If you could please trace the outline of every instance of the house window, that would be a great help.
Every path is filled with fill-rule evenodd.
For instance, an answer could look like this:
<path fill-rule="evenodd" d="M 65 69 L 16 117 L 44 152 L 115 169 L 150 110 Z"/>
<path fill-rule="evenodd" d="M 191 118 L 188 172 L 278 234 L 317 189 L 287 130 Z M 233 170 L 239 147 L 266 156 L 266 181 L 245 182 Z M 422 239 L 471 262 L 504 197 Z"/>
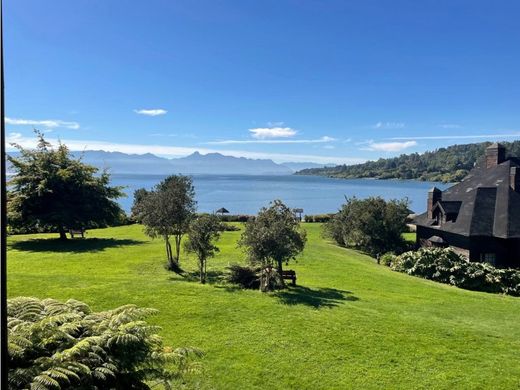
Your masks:
<path fill-rule="evenodd" d="M 480 257 L 481 257 L 481 261 L 484 262 L 494 265 L 496 264 L 496 254 L 494 253 L 482 253 Z"/>

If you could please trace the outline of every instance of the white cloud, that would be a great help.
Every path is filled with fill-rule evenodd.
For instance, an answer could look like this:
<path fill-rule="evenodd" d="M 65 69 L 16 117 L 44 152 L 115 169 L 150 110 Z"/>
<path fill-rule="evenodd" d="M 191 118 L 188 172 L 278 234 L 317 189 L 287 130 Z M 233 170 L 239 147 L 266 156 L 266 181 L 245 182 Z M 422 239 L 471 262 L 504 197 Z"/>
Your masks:
<path fill-rule="evenodd" d="M 271 127 L 267 128 L 258 128 L 248 129 L 252 137 L 258 139 L 281 138 L 287 138 L 292 137 L 297 134 L 297 131 L 291 128 L 287 127 Z"/>
<path fill-rule="evenodd" d="M 369 141 L 366 147 L 360 149 L 363 150 L 374 151 L 391 152 L 398 152 L 417 145 L 417 141 L 395 142 L 387 142 L 389 143 L 381 142 L 377 142 Z"/>
<path fill-rule="evenodd" d="M 458 129 L 463 128 L 463 126 L 458 124 L 441 124 L 437 126 L 446 129 Z"/>
<path fill-rule="evenodd" d="M 265 139 L 249 140 L 228 140 L 212 141 L 206 142 L 206 144 L 213 145 L 220 145 L 243 144 L 304 144 L 323 143 L 327 143 L 335 141 L 336 139 L 328 136 L 324 136 L 317 139 L 304 139 L 282 140 Z"/>
<path fill-rule="evenodd" d="M 355 164 L 367 161 L 361 158 L 342 156 L 326 156 L 302 154 L 270 153 L 236 150 L 223 150 L 206 148 L 180 147 L 160 145 L 127 144 L 113 143 L 104 141 L 88 140 L 72 140 L 62 139 L 61 142 L 68 146 L 70 150 L 74 151 L 91 150 L 102 150 L 111 152 L 115 151 L 132 154 L 140 154 L 151 153 L 162 156 L 169 157 L 181 157 L 186 156 L 196 151 L 204 154 L 211 153 L 219 153 L 230 156 L 251 158 L 256 159 L 271 159 L 276 162 L 280 163 L 287 162 L 307 162 L 343 164 Z M 34 148 L 37 140 L 33 137 L 24 137 L 17 133 L 11 133 L 6 140 L 8 151 L 14 151 L 13 147 L 8 144 L 14 142 L 25 148 Z M 53 145 L 57 145 L 58 139 L 47 138 Z"/>
<path fill-rule="evenodd" d="M 155 116 L 164 115 L 167 113 L 167 110 L 161 109 L 135 109 L 134 112 L 141 115 L 151 116 Z"/>
<path fill-rule="evenodd" d="M 21 125 L 40 126 L 48 128 L 57 128 L 59 127 L 64 128 L 75 129 L 79 129 L 80 127 L 79 123 L 71 121 L 55 120 L 37 120 L 25 119 L 13 118 L 5 117 L 5 123 L 11 125 Z"/>
<path fill-rule="evenodd" d="M 515 133 L 505 134 L 497 134 L 475 135 L 451 135 L 421 136 L 399 137 L 387 138 L 390 140 L 445 140 L 468 139 L 490 139 L 513 138 L 520 138 L 520 132 Z"/>
<path fill-rule="evenodd" d="M 400 129 L 405 127 L 405 123 L 401 122 L 380 122 L 382 121 L 378 122 L 373 126 L 373 128 L 378 129 Z"/>

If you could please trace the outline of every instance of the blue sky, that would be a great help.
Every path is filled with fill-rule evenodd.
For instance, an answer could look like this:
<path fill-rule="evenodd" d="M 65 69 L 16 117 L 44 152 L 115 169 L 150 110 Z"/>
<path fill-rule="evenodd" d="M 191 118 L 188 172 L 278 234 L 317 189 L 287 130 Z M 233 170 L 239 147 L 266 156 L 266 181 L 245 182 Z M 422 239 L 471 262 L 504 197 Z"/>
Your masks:
<path fill-rule="evenodd" d="M 100 149 L 178 157 L 196 150 L 280 161 L 305 161 L 349 163 L 433 149 L 457 143 L 520 139 L 520 1 L 368 1 L 266 0 L 212 1 L 26 0 L 4 1 L 7 139 L 30 147 L 33 126 L 45 132 L 50 140 L 61 139 L 73 149 Z"/>

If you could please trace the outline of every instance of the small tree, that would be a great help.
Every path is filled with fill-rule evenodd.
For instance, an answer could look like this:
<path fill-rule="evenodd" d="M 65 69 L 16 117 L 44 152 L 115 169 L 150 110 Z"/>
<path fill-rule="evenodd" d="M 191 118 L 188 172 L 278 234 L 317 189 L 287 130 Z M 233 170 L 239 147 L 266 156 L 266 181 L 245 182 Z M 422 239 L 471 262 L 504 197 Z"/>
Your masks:
<path fill-rule="evenodd" d="M 283 271 L 282 266 L 290 260 L 295 258 L 299 253 L 303 251 L 306 241 L 306 232 L 300 229 L 299 221 L 295 217 L 292 211 L 280 200 L 276 200 L 267 208 L 262 208 L 255 219 L 247 222 L 245 230 L 239 241 L 239 246 L 244 248 L 251 262 L 261 264 L 267 276 L 271 276 L 271 267 L 275 267 L 279 277 L 281 277 Z M 261 289 L 269 289 L 269 282 L 262 283 Z M 283 279 L 280 278 L 281 287 L 284 287 Z"/>
<path fill-rule="evenodd" d="M 213 244 L 220 237 L 221 225 L 218 216 L 205 214 L 198 217 L 191 222 L 188 240 L 185 244 L 186 251 L 196 254 L 198 261 L 200 283 L 205 283 L 207 278 L 207 259 L 214 256 L 219 251 L 218 247 Z"/>
<path fill-rule="evenodd" d="M 183 175 L 172 175 L 163 180 L 150 191 L 143 189 L 136 190 L 134 194 L 134 203 L 132 209 L 132 213 L 137 220 L 145 226 L 145 233 L 153 238 L 162 237 L 165 241 L 167 259 L 169 269 L 175 270 L 179 270 L 179 264 L 181 244 L 182 238 L 187 232 L 195 211 L 196 203 L 194 199 L 195 193 L 191 178 Z M 170 242 L 170 237 L 174 237 L 175 251 L 174 256 Z"/>
<path fill-rule="evenodd" d="M 115 199 L 123 196 L 122 187 L 110 187 L 110 175 L 105 171 L 97 176 L 98 168 L 82 163 L 81 159 L 73 159 L 66 145 L 59 143 L 56 150 L 44 139 L 44 135 L 36 130 L 38 142 L 34 150 L 25 149 L 19 145 L 13 144 L 20 152 L 19 156 L 7 156 L 15 174 L 10 183 L 10 190 L 8 196 L 9 222 L 13 227 L 31 229 L 35 228 L 58 231 L 61 239 L 66 239 L 66 230 L 72 228 L 105 226 L 117 222 L 123 212 Z"/>
<path fill-rule="evenodd" d="M 374 256 L 388 252 L 401 253 L 406 246 L 402 233 L 406 230 L 406 219 L 409 213 L 408 199 L 386 201 L 380 197 L 372 197 L 361 200 L 354 197 L 347 199 L 341 210 L 325 226 L 325 233 L 335 240 L 339 245 L 351 247 L 364 251 Z"/>

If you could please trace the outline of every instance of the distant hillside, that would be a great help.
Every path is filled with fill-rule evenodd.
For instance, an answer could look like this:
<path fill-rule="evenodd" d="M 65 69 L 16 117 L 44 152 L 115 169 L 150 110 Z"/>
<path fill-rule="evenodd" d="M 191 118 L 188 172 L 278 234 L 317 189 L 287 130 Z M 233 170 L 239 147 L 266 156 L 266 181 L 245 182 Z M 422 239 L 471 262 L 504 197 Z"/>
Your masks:
<path fill-rule="evenodd" d="M 475 144 L 456 145 L 421 154 L 415 153 L 387 159 L 382 158 L 378 160 L 350 166 L 342 165 L 330 168 L 321 168 L 305 169 L 295 173 L 299 175 L 315 175 L 339 178 L 365 178 L 388 179 L 415 179 L 425 181 L 457 182 L 461 180 L 470 170 L 478 159 L 484 156 L 485 148 L 491 144 L 487 142 Z M 506 148 L 507 156 L 520 156 L 520 141 L 502 143 Z"/>
<path fill-rule="evenodd" d="M 152 154 L 127 154 L 119 152 L 112 152 L 87 150 L 83 152 L 71 152 L 77 158 L 81 157 L 83 162 L 97 167 L 101 169 L 108 169 L 111 174 L 157 174 L 161 175 L 174 174 L 233 174 L 256 175 L 291 175 L 294 171 L 290 168 L 267 159 L 258 159 L 240 158 L 214 153 L 203 155 L 197 152 L 182 158 L 169 159 L 156 156 Z M 15 151 L 12 155 L 17 155 Z M 8 172 L 10 171 L 8 164 Z"/>
<path fill-rule="evenodd" d="M 329 167 L 334 167 L 337 165 L 335 164 L 323 164 L 308 162 L 289 162 L 280 164 L 289 168 L 293 171 L 295 172 L 306 169 L 320 168 Z"/>
<path fill-rule="evenodd" d="M 77 156 L 83 155 L 83 162 L 102 168 L 108 168 L 111 173 L 122 174 L 235 174 L 262 175 L 286 175 L 294 173 L 289 168 L 267 159 L 252 159 L 227 156 L 217 153 L 201 154 L 197 151 L 186 157 L 170 159 L 159 157 L 149 153 L 141 155 L 129 154 L 117 152 L 91 151 L 73 152 Z"/>

